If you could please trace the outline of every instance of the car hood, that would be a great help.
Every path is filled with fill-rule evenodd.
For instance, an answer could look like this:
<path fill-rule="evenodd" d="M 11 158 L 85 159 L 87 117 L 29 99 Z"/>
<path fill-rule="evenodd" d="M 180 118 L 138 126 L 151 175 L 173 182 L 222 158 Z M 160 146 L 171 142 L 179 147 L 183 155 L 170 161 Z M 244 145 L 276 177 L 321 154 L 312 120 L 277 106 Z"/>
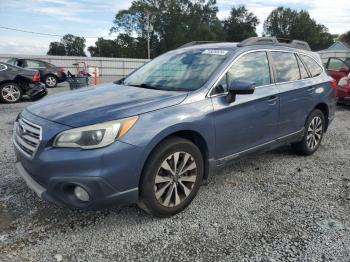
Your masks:
<path fill-rule="evenodd" d="M 48 97 L 26 108 L 26 110 L 35 115 L 55 122 L 73 127 L 78 127 L 108 121 L 119 119 L 152 111 L 167 107 L 173 106 L 182 102 L 186 97 L 188 92 L 163 91 L 159 90 L 147 89 L 129 86 L 118 85 L 112 83 L 101 85 L 95 87 L 83 88 L 75 91 L 71 91 Z"/>

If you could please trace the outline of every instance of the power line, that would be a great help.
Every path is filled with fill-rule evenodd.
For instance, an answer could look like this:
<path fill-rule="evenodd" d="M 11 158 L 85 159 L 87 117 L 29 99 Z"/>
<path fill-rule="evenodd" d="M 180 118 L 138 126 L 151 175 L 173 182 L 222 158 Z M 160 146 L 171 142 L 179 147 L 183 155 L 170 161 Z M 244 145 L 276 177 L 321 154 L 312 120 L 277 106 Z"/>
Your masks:
<path fill-rule="evenodd" d="M 62 37 L 65 35 L 61 35 L 55 34 L 45 33 L 30 31 L 16 28 L 12 28 L 8 27 L 0 26 L 0 29 L 11 30 L 11 31 L 22 32 L 26 33 L 33 34 L 41 36 L 49 36 L 58 37 Z M 109 35 L 107 36 L 82 36 L 85 38 L 98 38 L 103 37 L 101 38 L 113 37 Z"/>

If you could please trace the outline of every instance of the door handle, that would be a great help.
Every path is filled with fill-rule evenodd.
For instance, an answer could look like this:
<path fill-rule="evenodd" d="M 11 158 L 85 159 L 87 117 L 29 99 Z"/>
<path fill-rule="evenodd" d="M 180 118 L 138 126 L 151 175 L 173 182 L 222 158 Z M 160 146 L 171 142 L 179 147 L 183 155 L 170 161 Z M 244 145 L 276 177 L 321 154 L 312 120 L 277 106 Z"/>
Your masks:
<path fill-rule="evenodd" d="M 268 100 L 268 103 L 272 105 L 275 105 L 278 99 L 278 97 L 274 95 L 272 96 L 270 96 Z"/>
<path fill-rule="evenodd" d="M 313 93 L 315 89 L 315 87 L 308 87 L 307 90 L 309 93 Z"/>

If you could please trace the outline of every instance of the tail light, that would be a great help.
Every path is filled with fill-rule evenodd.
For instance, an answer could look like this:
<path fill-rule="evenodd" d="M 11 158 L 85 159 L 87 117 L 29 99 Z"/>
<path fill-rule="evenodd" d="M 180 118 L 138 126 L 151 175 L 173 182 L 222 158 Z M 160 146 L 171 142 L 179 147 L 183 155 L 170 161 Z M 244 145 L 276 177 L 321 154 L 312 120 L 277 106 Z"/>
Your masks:
<path fill-rule="evenodd" d="M 335 89 L 336 89 L 338 84 L 336 80 L 332 78 L 332 80 L 330 82 L 331 87 Z"/>
<path fill-rule="evenodd" d="M 40 82 L 40 74 L 38 70 L 33 76 L 32 79 L 33 82 Z"/>
<path fill-rule="evenodd" d="M 66 69 L 62 67 L 58 67 L 57 69 L 58 71 L 63 73 L 65 70 Z"/>

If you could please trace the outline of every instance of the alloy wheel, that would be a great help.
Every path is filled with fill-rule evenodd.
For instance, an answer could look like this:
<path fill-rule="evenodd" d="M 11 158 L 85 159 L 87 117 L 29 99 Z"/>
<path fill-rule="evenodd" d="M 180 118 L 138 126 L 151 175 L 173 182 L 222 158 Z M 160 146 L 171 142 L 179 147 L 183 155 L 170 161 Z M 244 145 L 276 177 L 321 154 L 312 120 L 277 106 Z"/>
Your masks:
<path fill-rule="evenodd" d="M 15 102 L 19 100 L 21 95 L 21 93 L 18 87 L 10 84 L 2 88 L 2 94 L 1 94 L 4 100 L 11 103 L 11 102 Z"/>
<path fill-rule="evenodd" d="M 50 76 L 46 78 L 46 83 L 49 87 L 53 87 L 55 86 L 57 81 L 56 81 L 55 77 L 51 76 Z"/>
<path fill-rule="evenodd" d="M 186 152 L 175 152 L 166 158 L 161 165 L 159 169 L 155 178 L 155 194 L 156 198 L 160 204 L 166 207 L 172 207 L 177 206 L 185 200 L 191 193 L 196 181 L 198 172 L 196 163 L 192 155 Z"/>
<path fill-rule="evenodd" d="M 307 143 L 308 147 L 312 150 L 316 148 L 319 144 L 322 138 L 323 132 L 323 126 L 322 119 L 318 116 L 317 116 L 313 118 L 309 125 L 307 132 Z"/>

